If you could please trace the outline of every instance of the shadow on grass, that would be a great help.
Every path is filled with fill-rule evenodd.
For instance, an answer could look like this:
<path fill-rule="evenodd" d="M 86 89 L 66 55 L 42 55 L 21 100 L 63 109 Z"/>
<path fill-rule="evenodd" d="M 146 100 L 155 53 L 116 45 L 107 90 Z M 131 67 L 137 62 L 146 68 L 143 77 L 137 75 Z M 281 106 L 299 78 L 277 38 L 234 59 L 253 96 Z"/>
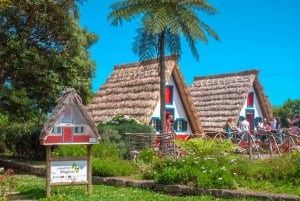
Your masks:
<path fill-rule="evenodd" d="M 20 192 L 17 194 L 12 195 L 10 196 L 11 198 L 9 199 L 14 200 L 31 199 L 37 200 L 38 199 L 45 198 L 46 196 L 46 191 L 41 189 L 31 189 L 29 190 Z"/>

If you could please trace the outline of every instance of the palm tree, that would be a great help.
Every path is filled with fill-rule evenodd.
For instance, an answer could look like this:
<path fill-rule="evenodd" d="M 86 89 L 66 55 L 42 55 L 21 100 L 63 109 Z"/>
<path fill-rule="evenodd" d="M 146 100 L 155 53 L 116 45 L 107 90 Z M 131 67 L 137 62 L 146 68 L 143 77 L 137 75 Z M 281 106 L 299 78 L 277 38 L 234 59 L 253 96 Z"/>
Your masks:
<path fill-rule="evenodd" d="M 123 20 L 129 21 L 137 17 L 141 17 L 142 23 L 142 28 L 136 30 L 138 34 L 133 44 L 133 52 L 137 54 L 141 61 L 153 58 L 158 57 L 160 70 L 160 101 L 161 133 L 166 133 L 165 86 L 165 51 L 172 54 L 177 54 L 179 57 L 181 53 L 180 39 L 182 35 L 188 43 L 194 57 L 199 61 L 199 55 L 196 47 L 196 43 L 198 39 L 207 44 L 208 40 L 205 33 L 213 37 L 214 39 L 219 40 L 217 33 L 213 31 L 210 27 L 200 20 L 197 12 L 202 11 L 209 15 L 217 14 L 217 10 L 206 2 L 206 0 L 122 0 L 111 5 L 112 11 L 108 16 L 108 18 L 114 26 L 122 25 Z"/>

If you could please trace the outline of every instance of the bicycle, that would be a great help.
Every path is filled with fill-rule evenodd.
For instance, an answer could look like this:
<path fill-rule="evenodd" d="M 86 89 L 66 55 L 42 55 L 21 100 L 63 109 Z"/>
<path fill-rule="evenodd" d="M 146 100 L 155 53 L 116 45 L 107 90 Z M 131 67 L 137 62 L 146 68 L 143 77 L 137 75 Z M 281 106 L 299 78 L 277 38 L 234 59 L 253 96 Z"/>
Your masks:
<path fill-rule="evenodd" d="M 298 134 L 291 133 L 289 128 L 289 130 L 285 131 L 283 135 L 284 137 L 285 138 L 286 138 L 284 143 L 280 145 L 279 150 L 280 148 L 281 153 L 289 153 L 292 151 L 290 150 L 295 150 L 300 151 L 299 148 L 300 146 L 298 138 L 300 137 Z"/>

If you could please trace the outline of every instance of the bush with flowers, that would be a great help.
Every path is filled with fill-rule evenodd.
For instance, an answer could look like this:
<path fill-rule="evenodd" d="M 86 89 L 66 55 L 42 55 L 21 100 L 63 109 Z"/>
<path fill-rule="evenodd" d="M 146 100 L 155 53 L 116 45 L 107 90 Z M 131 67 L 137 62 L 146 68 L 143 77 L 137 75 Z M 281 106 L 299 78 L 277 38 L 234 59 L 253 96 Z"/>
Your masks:
<path fill-rule="evenodd" d="M 6 170 L 2 167 L 0 169 L 0 192 L 0 199 L 4 201 L 4 200 L 8 200 L 7 195 L 7 194 L 11 192 L 15 185 L 14 184 L 14 180 L 10 177 L 14 172 L 15 171 L 11 168 L 10 168 Z"/>

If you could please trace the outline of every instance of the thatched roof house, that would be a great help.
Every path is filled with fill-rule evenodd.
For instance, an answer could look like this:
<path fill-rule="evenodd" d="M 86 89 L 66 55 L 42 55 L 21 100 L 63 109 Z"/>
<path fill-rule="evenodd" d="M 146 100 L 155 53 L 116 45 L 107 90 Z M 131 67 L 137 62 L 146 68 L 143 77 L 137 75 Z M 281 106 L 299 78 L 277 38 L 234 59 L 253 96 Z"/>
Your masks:
<path fill-rule="evenodd" d="M 251 128 L 254 129 L 258 120 L 263 117 L 268 118 L 269 119 L 272 115 L 272 108 L 268 99 L 264 94 L 263 89 L 258 79 L 259 70 L 251 70 L 234 73 L 214 75 L 212 76 L 195 77 L 190 90 L 192 98 L 197 109 L 198 114 L 201 115 L 201 121 L 204 130 L 212 130 L 217 131 L 221 130 L 227 118 L 232 117 L 236 121 L 238 121 L 240 117 L 246 117 L 250 123 Z"/>
<path fill-rule="evenodd" d="M 92 144 L 97 143 L 100 139 L 97 128 L 82 102 L 81 97 L 76 93 L 75 89 L 70 89 L 64 90 L 64 93 L 60 99 L 58 100 L 57 104 L 48 120 L 45 124 L 41 131 L 40 136 L 40 145 L 68 144 Z"/>
<path fill-rule="evenodd" d="M 155 128 L 160 118 L 159 112 L 160 100 L 159 85 L 160 81 L 159 76 L 159 64 L 157 58 L 143 62 L 138 62 L 115 66 L 113 72 L 96 94 L 88 106 L 88 110 L 96 124 L 111 120 L 115 115 L 120 114 L 127 115 L 138 120 L 142 123 L 147 125 L 152 124 Z M 177 56 L 174 55 L 166 57 L 166 87 L 169 87 L 167 91 L 171 97 L 167 98 L 170 102 L 166 104 L 166 110 L 174 116 L 174 120 L 184 121 L 180 123 L 188 122 L 188 127 L 185 132 L 202 133 L 202 129 L 199 116 L 197 113 L 193 104 L 187 87 L 178 65 Z"/>

